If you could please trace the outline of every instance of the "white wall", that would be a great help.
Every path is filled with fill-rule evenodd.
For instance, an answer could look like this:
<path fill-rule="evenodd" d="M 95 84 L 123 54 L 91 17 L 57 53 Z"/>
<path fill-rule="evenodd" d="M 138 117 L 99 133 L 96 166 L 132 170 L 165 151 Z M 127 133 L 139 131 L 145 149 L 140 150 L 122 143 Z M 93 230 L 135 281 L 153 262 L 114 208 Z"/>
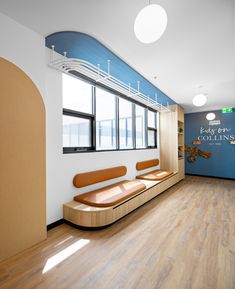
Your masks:
<path fill-rule="evenodd" d="M 105 152 L 97 152 L 70 154 L 63 154 L 62 135 L 62 74 L 59 72 L 49 67 L 46 67 L 46 92 L 47 98 L 46 102 L 47 122 L 47 221 L 49 225 L 51 223 L 62 218 L 62 204 L 72 199 L 75 195 L 107 185 L 117 182 L 124 179 L 134 179 L 137 174 L 135 167 L 136 162 L 159 157 L 159 149 L 131 151 Z M 127 166 L 128 171 L 126 176 L 87 187 L 81 189 L 77 189 L 73 186 L 72 181 L 75 174 L 82 172 L 107 168 L 122 165 Z M 46 48 L 47 51 L 46 62 L 49 62 L 49 49 Z"/>
<path fill-rule="evenodd" d="M 136 162 L 147 159 L 155 158 L 159 156 L 158 150 L 147 150 L 91 153 L 69 154 L 63 155 L 62 150 L 62 86 L 61 73 L 48 67 L 49 57 L 49 49 L 45 48 L 45 39 L 38 34 L 0 13 L 0 33 L 1 37 L 0 46 L 0 56 L 12 62 L 23 70 L 32 80 L 37 86 L 43 97 L 46 109 L 46 116 L 47 134 L 46 138 L 47 154 L 47 225 L 62 218 L 62 207 L 63 203 L 71 200 L 74 195 L 112 183 L 124 179 L 124 177 L 109 181 L 82 189 L 77 189 L 73 187 L 72 182 L 73 177 L 76 173 L 87 171 L 111 167 L 121 165 L 126 165 L 128 169 L 128 173 L 125 178 L 134 178 L 136 174 L 135 167 Z"/>
<path fill-rule="evenodd" d="M 45 39 L 40 35 L 27 28 L 1 13 L 0 14 L 0 56 L 10 61 L 16 65 L 24 71 L 33 81 L 39 90 L 44 98 L 45 66 Z"/>

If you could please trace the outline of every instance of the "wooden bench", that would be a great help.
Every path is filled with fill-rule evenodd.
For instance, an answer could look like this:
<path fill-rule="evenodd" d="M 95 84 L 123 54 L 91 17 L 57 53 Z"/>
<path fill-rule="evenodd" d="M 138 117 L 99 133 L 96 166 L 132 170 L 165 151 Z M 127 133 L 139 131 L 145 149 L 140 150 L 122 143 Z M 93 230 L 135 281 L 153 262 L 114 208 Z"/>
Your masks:
<path fill-rule="evenodd" d="M 128 181 L 130 180 L 125 180 L 96 190 L 73 197 L 75 201 L 94 207 L 107 207 L 114 206 L 120 203 L 142 191 L 147 187 L 140 181 L 136 180 Z M 79 174 L 75 176 L 73 182 L 75 186 L 79 188 L 107 180 L 123 176 L 125 175 L 127 170 L 123 165 L 122 167 L 118 167 L 102 170 L 87 173 Z"/>
<path fill-rule="evenodd" d="M 174 173 L 170 171 L 166 171 L 158 169 L 141 175 L 139 175 L 136 177 L 137 179 L 155 181 L 159 181 L 163 180 L 173 174 Z M 159 164 L 159 160 L 158 159 L 155 159 L 146 161 L 138 162 L 136 165 L 136 167 L 137 171 L 145 170 L 145 169 L 160 165 Z"/>
<path fill-rule="evenodd" d="M 139 179 L 130 181 L 125 180 L 112 185 L 108 186 L 82 194 L 75 196 L 73 201 L 64 204 L 63 209 L 64 219 L 68 222 L 83 228 L 97 228 L 104 227 L 113 223 L 153 198 L 177 182 L 178 178 L 177 173 L 173 173 L 160 180 Z M 74 177 L 73 182 L 75 187 L 79 188 L 123 176 L 125 175 L 127 171 L 126 167 L 122 166 L 109 169 L 101 170 L 79 174 Z M 150 165 L 150 161 L 145 161 L 149 163 L 139 162 L 136 166 L 138 171 L 141 166 L 144 170 Z M 156 161 L 152 162 L 151 167 L 156 165 Z"/>

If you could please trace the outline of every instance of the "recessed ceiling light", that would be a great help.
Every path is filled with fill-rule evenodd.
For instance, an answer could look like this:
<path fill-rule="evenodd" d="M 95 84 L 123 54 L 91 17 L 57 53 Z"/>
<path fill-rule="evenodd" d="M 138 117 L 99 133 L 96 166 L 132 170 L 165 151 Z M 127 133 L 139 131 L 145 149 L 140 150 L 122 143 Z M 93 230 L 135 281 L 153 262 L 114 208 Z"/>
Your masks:
<path fill-rule="evenodd" d="M 199 107 L 204 105 L 206 103 L 207 99 L 205 95 L 206 94 L 199 94 L 195 96 L 194 95 L 193 102 L 194 105 Z"/>
<path fill-rule="evenodd" d="M 166 28 L 167 24 L 167 15 L 165 9 L 161 6 L 156 4 L 152 4 L 143 8 L 138 14 L 135 20 L 134 27 L 134 31 L 137 38 L 140 42 L 148 44 L 157 41 L 163 34 Z"/>
<path fill-rule="evenodd" d="M 215 119 L 216 116 L 215 113 L 209 113 L 206 115 L 206 119 L 210 121 Z"/>

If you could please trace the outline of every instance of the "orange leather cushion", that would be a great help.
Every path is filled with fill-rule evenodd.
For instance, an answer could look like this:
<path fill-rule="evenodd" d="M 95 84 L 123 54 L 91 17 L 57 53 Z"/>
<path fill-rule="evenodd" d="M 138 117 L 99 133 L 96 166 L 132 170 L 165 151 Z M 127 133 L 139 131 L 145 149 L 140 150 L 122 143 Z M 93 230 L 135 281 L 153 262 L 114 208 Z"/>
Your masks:
<path fill-rule="evenodd" d="M 137 179 L 150 180 L 154 181 L 161 180 L 162 180 L 167 177 L 173 174 L 173 172 L 169 171 L 156 170 L 145 174 L 140 175 L 136 177 Z"/>
<path fill-rule="evenodd" d="M 138 171 L 142 170 L 155 166 L 159 165 L 159 160 L 157 159 L 152 159 L 154 160 L 150 160 L 139 162 L 136 164 L 136 168 Z"/>
<path fill-rule="evenodd" d="M 78 174 L 74 177 L 73 182 L 74 186 L 78 188 L 79 188 L 90 185 L 100 182 L 119 177 L 126 175 L 127 169 L 125 166 L 118 166 L 120 167 L 116 167 L 107 169 L 100 170 L 84 173 Z"/>
<path fill-rule="evenodd" d="M 120 203 L 121 202 L 140 192 L 146 188 L 144 184 L 137 180 L 132 180 L 134 181 L 122 181 L 118 183 L 96 190 L 83 194 L 74 197 L 74 200 L 79 202 L 90 206 L 101 207 L 106 207 L 113 206 Z"/>

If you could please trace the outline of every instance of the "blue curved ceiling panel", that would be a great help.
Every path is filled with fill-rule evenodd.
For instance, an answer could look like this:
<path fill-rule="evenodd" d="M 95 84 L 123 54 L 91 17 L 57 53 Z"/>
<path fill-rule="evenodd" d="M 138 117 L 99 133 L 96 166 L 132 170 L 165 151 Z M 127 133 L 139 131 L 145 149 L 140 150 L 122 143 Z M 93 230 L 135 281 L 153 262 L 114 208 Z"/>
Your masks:
<path fill-rule="evenodd" d="M 67 57 L 72 58 L 78 58 L 89 62 L 96 66 L 99 64 L 101 69 L 107 72 L 107 60 L 111 60 L 110 70 L 110 74 L 128 85 L 130 83 L 131 87 L 137 89 L 137 82 L 140 81 L 140 92 L 150 97 L 155 101 L 157 95 L 157 101 L 163 105 L 171 104 L 175 104 L 175 102 L 140 74 L 112 52 L 102 44 L 94 38 L 86 34 L 78 32 L 68 31 L 60 32 L 54 33 L 46 37 L 46 47 L 51 48 L 53 44 L 55 47 L 55 51 L 63 55 L 63 52 L 67 52 Z"/>

